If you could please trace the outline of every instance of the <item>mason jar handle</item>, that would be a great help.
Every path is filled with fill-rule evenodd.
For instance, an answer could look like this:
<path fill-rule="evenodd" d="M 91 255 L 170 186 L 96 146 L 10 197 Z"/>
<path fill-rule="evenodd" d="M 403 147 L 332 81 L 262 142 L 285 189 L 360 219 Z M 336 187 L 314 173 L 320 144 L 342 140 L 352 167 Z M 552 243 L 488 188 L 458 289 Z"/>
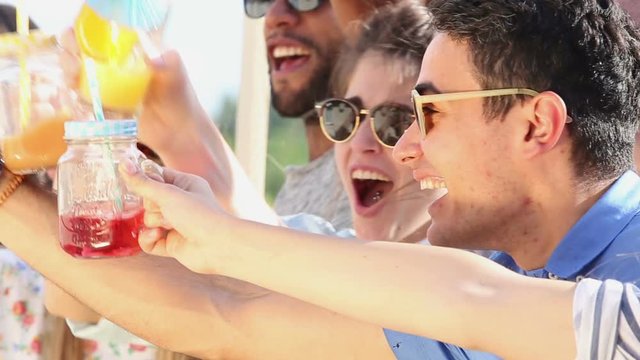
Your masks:
<path fill-rule="evenodd" d="M 148 159 L 143 160 L 138 163 L 144 174 L 159 181 L 164 181 L 163 175 L 163 171 L 162 167 L 152 160 Z"/>

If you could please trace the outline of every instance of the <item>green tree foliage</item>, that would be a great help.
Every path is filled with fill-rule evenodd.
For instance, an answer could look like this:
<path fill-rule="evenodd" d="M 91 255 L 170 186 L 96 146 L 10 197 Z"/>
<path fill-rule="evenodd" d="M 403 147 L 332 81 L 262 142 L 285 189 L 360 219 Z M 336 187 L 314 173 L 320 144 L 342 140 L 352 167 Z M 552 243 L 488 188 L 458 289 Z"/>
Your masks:
<path fill-rule="evenodd" d="M 267 164 L 265 184 L 265 196 L 268 202 L 272 203 L 277 193 L 284 181 L 284 170 L 286 166 L 308 163 L 308 153 L 303 121 L 299 119 L 282 117 L 272 108 L 270 112 Z M 233 148 L 235 143 L 236 98 L 227 96 L 223 101 L 217 114 L 213 116 L 217 125 L 225 138 Z"/>

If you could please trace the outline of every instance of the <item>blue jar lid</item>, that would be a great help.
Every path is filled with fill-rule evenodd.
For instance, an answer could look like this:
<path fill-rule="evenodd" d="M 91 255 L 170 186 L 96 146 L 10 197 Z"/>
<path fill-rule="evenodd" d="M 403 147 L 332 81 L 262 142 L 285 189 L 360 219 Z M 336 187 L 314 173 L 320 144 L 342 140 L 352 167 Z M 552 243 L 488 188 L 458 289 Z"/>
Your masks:
<path fill-rule="evenodd" d="M 152 30 L 156 30 L 162 27 L 166 19 L 169 7 L 169 2 L 165 0 L 86 0 L 86 3 L 101 16 L 117 24 L 147 31 Z"/>
<path fill-rule="evenodd" d="M 95 138 L 118 137 L 137 137 L 137 120 L 107 120 L 105 121 L 68 121 L 64 123 L 65 133 L 65 139 L 82 139 Z"/>

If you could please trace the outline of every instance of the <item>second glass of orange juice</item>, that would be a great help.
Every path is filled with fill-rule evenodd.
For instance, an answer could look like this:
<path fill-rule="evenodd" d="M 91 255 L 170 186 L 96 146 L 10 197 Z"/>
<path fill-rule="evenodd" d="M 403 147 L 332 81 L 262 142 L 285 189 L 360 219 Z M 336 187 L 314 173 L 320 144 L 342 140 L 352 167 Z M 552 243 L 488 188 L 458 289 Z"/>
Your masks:
<path fill-rule="evenodd" d="M 58 50 L 54 39 L 39 32 L 32 32 L 27 38 L 14 34 L 0 35 L 0 152 L 3 163 L 11 171 L 18 174 L 27 174 L 55 166 L 58 159 L 67 148 L 63 138 L 63 127 L 65 121 L 75 117 L 84 117 L 77 106 L 78 100 L 76 94 L 66 86 L 59 60 Z M 28 96 L 29 102 L 25 102 L 24 110 L 20 104 L 23 96 Z M 26 85 L 21 80 L 26 80 Z"/>
<path fill-rule="evenodd" d="M 64 133 L 64 122 L 70 120 L 71 116 L 61 113 L 51 118 L 44 119 L 33 124 L 27 128 L 20 134 L 4 138 L 1 143 L 1 149 L 3 156 L 4 165 L 10 170 L 15 173 L 23 174 L 37 171 L 41 169 L 50 168 L 55 166 L 59 158 L 66 151 L 66 145 L 63 139 Z"/>

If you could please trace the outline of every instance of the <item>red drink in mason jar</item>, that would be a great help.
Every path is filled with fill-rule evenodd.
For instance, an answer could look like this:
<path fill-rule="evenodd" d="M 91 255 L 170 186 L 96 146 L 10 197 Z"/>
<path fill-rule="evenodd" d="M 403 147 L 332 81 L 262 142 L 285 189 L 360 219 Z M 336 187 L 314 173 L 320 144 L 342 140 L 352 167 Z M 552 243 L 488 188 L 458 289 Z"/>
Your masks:
<path fill-rule="evenodd" d="M 143 226 L 144 211 L 142 198 L 128 190 L 118 170 L 118 165 L 125 160 L 137 164 L 143 156 L 136 147 L 137 124 L 135 120 L 107 120 L 105 121 L 73 121 L 65 123 L 65 139 L 67 143 L 67 150 L 58 163 L 58 203 L 60 244 L 66 252 L 77 258 L 99 258 L 129 256 L 139 253 L 138 234 Z"/>
<path fill-rule="evenodd" d="M 135 255 L 141 251 L 138 242 L 138 235 L 144 224 L 144 210 L 138 206 L 132 207 L 125 206 L 125 210 L 121 213 L 103 216 L 95 215 L 86 215 L 85 211 L 83 215 L 66 214 L 60 215 L 60 242 L 65 251 L 75 257 L 88 258 L 114 257 Z"/>

